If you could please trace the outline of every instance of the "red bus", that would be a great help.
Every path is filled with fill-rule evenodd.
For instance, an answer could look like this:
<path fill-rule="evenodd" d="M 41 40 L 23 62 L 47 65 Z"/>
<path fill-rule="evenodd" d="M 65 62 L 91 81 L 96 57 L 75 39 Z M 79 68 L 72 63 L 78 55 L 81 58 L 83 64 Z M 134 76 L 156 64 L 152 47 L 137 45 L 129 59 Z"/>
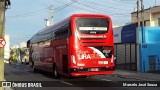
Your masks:
<path fill-rule="evenodd" d="M 33 36 L 30 40 L 30 65 L 36 70 L 38 69 L 43 71 L 52 72 L 55 77 L 58 78 L 61 76 L 71 76 L 75 77 L 84 76 L 88 76 L 104 74 L 112 74 L 114 70 L 115 67 L 114 62 L 114 46 L 113 39 L 112 22 L 110 17 L 105 15 L 93 14 L 73 14 L 73 15 L 66 19 L 52 26 L 46 28 L 40 31 Z"/>

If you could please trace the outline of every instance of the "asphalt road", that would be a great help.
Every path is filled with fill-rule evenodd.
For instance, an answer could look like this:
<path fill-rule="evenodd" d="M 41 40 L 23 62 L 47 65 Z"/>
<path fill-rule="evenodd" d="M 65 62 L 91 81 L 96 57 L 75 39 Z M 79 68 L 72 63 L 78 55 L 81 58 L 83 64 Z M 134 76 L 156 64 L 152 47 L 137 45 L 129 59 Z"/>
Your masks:
<path fill-rule="evenodd" d="M 6 81 L 39 81 L 43 81 L 44 84 L 54 86 L 52 87 L 33 88 L 7 88 L 4 90 L 64 90 L 62 89 L 69 90 L 108 90 L 106 89 L 111 90 L 146 90 L 160 90 L 160 88 L 154 87 L 150 88 L 152 87 L 109 87 L 113 85 L 118 86 L 122 86 L 120 85 L 119 85 L 118 81 L 124 81 L 122 82 L 129 81 L 145 81 L 146 79 L 127 78 L 121 77 L 114 75 L 101 75 L 95 76 L 88 78 L 74 78 L 70 79 L 66 77 L 62 77 L 61 79 L 54 79 L 54 78 L 51 73 L 47 73 L 39 71 L 40 72 L 35 72 L 27 65 L 20 64 L 16 63 L 18 64 L 14 64 L 8 65 L 10 64 L 5 64 L 5 73 L 4 73 Z M 49 83 L 50 82 L 52 83 Z M 113 83 L 110 83 L 111 82 Z"/>

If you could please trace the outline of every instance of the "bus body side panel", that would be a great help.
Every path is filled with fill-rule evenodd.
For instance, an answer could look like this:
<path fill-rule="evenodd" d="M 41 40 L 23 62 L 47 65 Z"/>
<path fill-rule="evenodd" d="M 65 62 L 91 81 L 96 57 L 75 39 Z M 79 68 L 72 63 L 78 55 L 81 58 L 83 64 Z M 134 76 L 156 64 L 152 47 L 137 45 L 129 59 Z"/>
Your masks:
<path fill-rule="evenodd" d="M 43 47 L 41 46 L 37 46 L 39 45 L 35 46 L 35 48 L 33 50 L 32 58 L 36 69 L 44 70 L 43 69 L 44 64 L 43 61 L 44 63 L 43 56 Z"/>
<path fill-rule="evenodd" d="M 55 62 L 57 66 L 58 70 L 60 74 L 64 74 L 62 73 L 68 74 L 68 60 L 69 54 L 68 47 L 69 49 L 68 43 L 68 39 L 60 39 L 62 40 L 58 40 L 52 41 L 53 53 L 54 53 L 53 58 L 53 62 Z"/>
<path fill-rule="evenodd" d="M 53 62 L 53 50 L 52 46 L 48 45 L 50 46 L 47 46 L 43 48 L 43 51 L 44 55 L 43 53 L 44 57 L 43 55 L 44 59 L 43 57 L 44 61 L 44 67 L 42 67 L 46 70 L 44 71 L 51 72 L 53 71 L 53 65 L 52 67 L 53 63 L 52 60 Z"/>

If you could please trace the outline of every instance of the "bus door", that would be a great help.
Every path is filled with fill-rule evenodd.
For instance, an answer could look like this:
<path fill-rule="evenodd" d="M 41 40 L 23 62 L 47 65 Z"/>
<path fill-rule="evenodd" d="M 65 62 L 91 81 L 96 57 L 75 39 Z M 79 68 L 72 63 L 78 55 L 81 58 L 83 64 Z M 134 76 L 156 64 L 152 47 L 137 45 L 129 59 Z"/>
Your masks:
<path fill-rule="evenodd" d="M 68 73 L 68 55 L 62 55 L 62 65 L 63 73 Z"/>

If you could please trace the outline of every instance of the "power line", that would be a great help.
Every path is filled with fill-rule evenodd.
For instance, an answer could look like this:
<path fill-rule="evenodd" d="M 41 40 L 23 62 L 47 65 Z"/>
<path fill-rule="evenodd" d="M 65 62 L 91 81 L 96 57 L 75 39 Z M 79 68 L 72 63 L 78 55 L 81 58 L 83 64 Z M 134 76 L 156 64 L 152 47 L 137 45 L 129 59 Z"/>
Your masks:
<path fill-rule="evenodd" d="M 89 8 L 99 11 L 103 12 L 107 12 L 111 14 L 118 15 L 124 15 L 124 13 L 118 13 L 110 12 L 107 10 L 103 8 L 104 9 L 100 8 L 93 7 L 84 3 L 79 2 L 75 2 Z"/>
<path fill-rule="evenodd" d="M 127 0 L 123 1 L 125 0 L 112 0 L 114 1 L 122 3 L 134 4 L 136 4 L 136 3 L 125 1 Z"/>
<path fill-rule="evenodd" d="M 40 10 L 39 10 L 26 13 L 18 15 L 12 16 L 8 16 L 6 17 L 10 18 L 23 17 L 32 15 L 36 15 L 40 13 L 45 11 L 46 13 L 47 8 L 49 11 L 49 7 L 48 7 Z"/>
<path fill-rule="evenodd" d="M 136 0 L 120 0 L 118 1 L 129 2 L 136 2 Z"/>
<path fill-rule="evenodd" d="M 12 16 L 6 16 L 9 18 L 13 18 L 22 17 L 26 17 L 36 15 L 43 13 L 47 11 L 49 11 L 50 7 L 49 7 L 39 10 L 26 13 L 18 15 Z M 76 1 L 71 1 L 73 2 L 67 3 L 66 4 L 61 6 L 54 9 L 54 11 L 59 11 L 69 6 L 75 2 Z"/>
<path fill-rule="evenodd" d="M 64 6 L 63 6 L 58 9 L 55 10 L 57 11 L 61 10 L 71 5 L 77 1 L 72 1 L 69 3 L 65 3 Z"/>
<path fill-rule="evenodd" d="M 122 1 L 133 2 L 137 1 L 135 0 L 119 0 Z"/>
<path fill-rule="evenodd" d="M 88 6 L 86 5 L 86 7 L 90 8 L 90 9 L 83 8 L 76 5 L 70 5 L 72 7 L 79 9 L 92 13 L 92 12 L 99 13 L 99 14 L 108 14 L 108 13 L 106 13 L 107 11 L 106 10 L 104 11 L 105 10 L 95 9 L 94 7 Z M 62 4 L 63 3 L 63 4 L 66 3 L 67 3 L 61 0 L 54 0 L 54 1 L 57 1 L 57 2 Z M 112 16 L 115 15 L 115 16 L 117 15 L 120 16 L 120 15 L 122 16 L 121 14 L 118 14 L 119 13 L 115 14 L 112 12 Z M 91 11 L 90 9 L 92 9 Z M 77 2 L 76 2 L 77 3 Z M 105 13 L 104 12 L 105 12 Z M 124 15 L 123 16 L 124 16 Z"/>
<path fill-rule="evenodd" d="M 93 2 L 88 2 L 90 1 L 83 0 L 83 1 L 88 3 L 91 4 L 98 6 L 105 7 L 113 9 L 125 11 L 129 11 L 130 10 L 119 8 L 108 6 L 101 4 Z"/>
<path fill-rule="evenodd" d="M 83 10 L 89 12 L 93 12 L 100 13 L 102 12 L 98 12 L 94 10 L 89 10 L 85 8 L 80 7 L 76 5 L 71 5 L 71 7 Z M 58 3 L 63 4 L 61 3 L 65 4 L 66 2 L 58 0 L 54 0 L 54 1 L 58 1 Z"/>

